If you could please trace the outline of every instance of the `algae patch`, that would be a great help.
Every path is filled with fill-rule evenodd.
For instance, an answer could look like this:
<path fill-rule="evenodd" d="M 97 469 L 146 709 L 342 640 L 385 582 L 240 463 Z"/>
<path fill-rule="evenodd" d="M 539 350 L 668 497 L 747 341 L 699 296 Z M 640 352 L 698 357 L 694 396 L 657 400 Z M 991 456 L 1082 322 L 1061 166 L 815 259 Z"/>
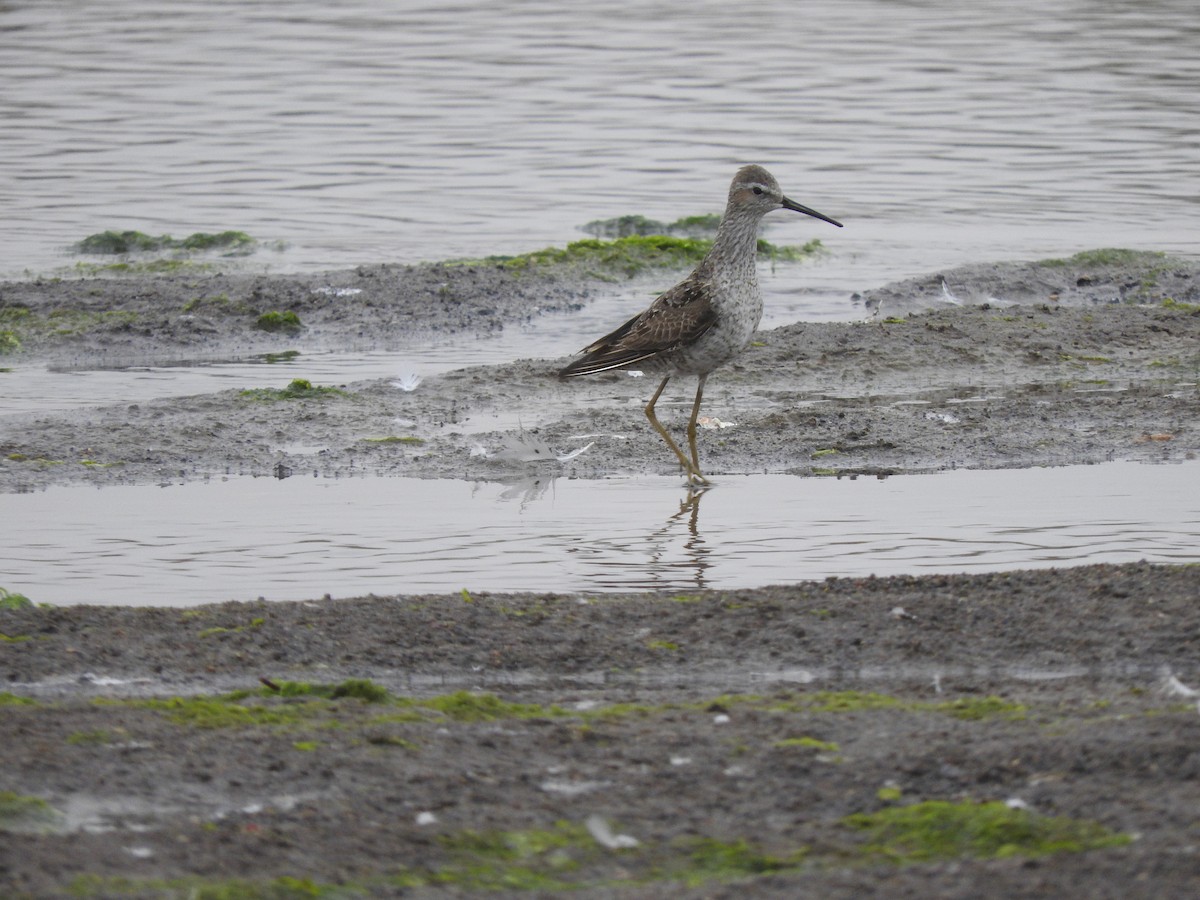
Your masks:
<path fill-rule="evenodd" d="M 191 252 L 219 250 L 229 252 L 246 252 L 257 243 L 254 238 L 242 231 L 229 230 L 217 233 L 197 232 L 179 240 L 169 235 L 152 236 L 135 230 L 119 231 L 110 230 L 90 235 L 74 245 L 73 249 L 78 253 L 97 255 L 122 255 L 136 253 L 153 253 L 165 251 L 187 251 Z"/>
<path fill-rule="evenodd" d="M 10 591 L 4 588 L 0 588 L 0 609 L 7 609 L 11 610 L 31 608 L 33 604 L 29 598 L 22 594 Z"/>
<path fill-rule="evenodd" d="M 1100 248 L 1080 252 L 1068 258 L 1050 258 L 1039 261 L 1040 265 L 1050 267 L 1060 267 L 1077 266 L 1089 268 L 1095 268 L 1103 266 L 1120 266 L 1142 264 L 1154 261 L 1162 261 L 1166 259 L 1166 254 L 1154 251 L 1142 251 L 1120 248 Z"/>
<path fill-rule="evenodd" d="M 261 330 L 274 333 L 279 332 L 294 333 L 300 331 L 303 326 L 297 313 L 290 311 L 268 311 L 258 316 L 255 323 L 255 327 Z"/>
<path fill-rule="evenodd" d="M 478 260 L 457 260 L 454 264 L 493 264 L 517 272 L 537 268 L 578 268 L 596 277 L 617 276 L 631 277 L 648 269 L 679 269 L 689 267 L 699 262 L 711 248 L 712 241 L 708 239 L 659 235 L 632 235 L 611 240 L 586 239 L 570 243 L 564 248 L 547 248 L 516 256 L 493 256 Z M 801 247 L 777 246 L 759 239 L 758 250 L 760 254 L 780 261 L 797 261 L 818 253 L 822 247 L 819 240 L 811 241 Z"/>
<path fill-rule="evenodd" d="M 802 848 L 781 857 L 769 854 L 747 839 L 725 840 L 701 835 L 660 842 L 631 840 L 621 847 L 603 846 L 589 825 L 559 820 L 551 828 L 480 832 L 468 831 L 444 837 L 441 842 L 450 855 L 449 863 L 424 875 L 429 883 L 460 886 L 471 890 L 572 890 L 635 883 L 678 882 L 693 888 L 706 883 L 748 878 L 796 869 L 807 859 L 807 851 Z M 599 877 L 599 872 L 608 872 L 613 855 L 619 858 L 626 873 L 621 880 Z"/>
<path fill-rule="evenodd" d="M 64 816 L 41 797 L 24 795 L 9 791 L 2 791 L 0 795 L 0 832 L 28 834 L 45 834 L 61 830 L 64 820 Z"/>
<path fill-rule="evenodd" d="M 305 400 L 339 396 L 347 396 L 347 393 L 339 388 L 313 385 L 309 379 L 293 379 L 286 388 L 279 389 L 267 388 L 245 389 L 240 392 L 240 396 L 249 400 L 261 402 L 271 402 L 291 400 Z"/>
<path fill-rule="evenodd" d="M 997 801 L 981 803 L 970 802 L 926 801 L 908 806 L 887 808 L 877 812 L 854 814 L 843 820 L 844 824 L 868 835 L 864 853 L 902 863 L 963 858 L 998 858 L 1014 856 L 1039 856 L 1125 845 L 1131 841 L 1130 836 L 1114 832 L 1097 823 L 1065 817 L 1047 817 Z"/>

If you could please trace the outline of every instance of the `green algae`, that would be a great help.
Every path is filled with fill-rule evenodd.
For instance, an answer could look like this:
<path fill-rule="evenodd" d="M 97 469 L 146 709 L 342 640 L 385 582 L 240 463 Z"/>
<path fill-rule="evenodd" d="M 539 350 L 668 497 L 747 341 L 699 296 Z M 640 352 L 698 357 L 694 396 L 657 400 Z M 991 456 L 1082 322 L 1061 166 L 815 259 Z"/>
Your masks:
<path fill-rule="evenodd" d="M 795 870 L 807 859 L 804 849 L 782 856 L 769 855 L 747 839 L 725 840 L 699 835 L 666 842 L 645 842 L 629 848 L 611 849 L 599 844 L 584 825 L 561 820 L 548 827 L 482 831 L 466 830 L 437 837 L 445 862 L 416 868 L 395 867 L 387 874 L 336 884 L 286 876 L 267 880 L 234 879 L 215 881 L 192 877 L 168 879 L 91 875 L 76 876 L 68 885 L 72 895 L 82 897 L 150 896 L 207 900 L 298 900 L 302 898 L 375 896 L 405 889 L 426 888 L 474 892 L 541 892 L 629 888 L 656 883 L 679 883 L 691 887 Z M 608 875 L 614 856 L 622 862 L 618 878 Z"/>
<path fill-rule="evenodd" d="M 966 720 L 980 720 L 988 718 L 1021 719 L 1027 713 L 1026 707 L 994 696 L 963 698 L 938 702 L 907 700 L 895 696 L 871 692 L 847 691 L 819 691 L 808 694 L 797 694 L 771 703 L 769 709 L 781 712 L 831 712 L 842 713 L 886 709 L 893 709 L 917 712 L 935 712 Z"/>
<path fill-rule="evenodd" d="M 324 699 L 334 699 L 353 698 L 368 703 L 384 703 L 391 699 L 391 694 L 384 688 L 367 679 L 349 679 L 338 683 L 329 685 L 304 682 L 284 681 L 273 683 L 259 690 L 258 695 L 290 697 L 314 697 Z"/>
<path fill-rule="evenodd" d="M 74 337 L 99 332 L 119 332 L 129 330 L 139 321 L 138 313 L 126 310 L 83 310 L 71 308 L 56 309 L 44 314 L 38 314 L 24 307 L 0 308 L 0 326 L 5 326 L 0 333 L 0 354 L 22 352 L 26 343 Z"/>
<path fill-rule="evenodd" d="M 856 846 L 818 854 L 804 845 L 783 853 L 768 853 L 759 843 L 744 837 L 693 835 L 666 840 L 632 838 L 626 846 L 603 845 L 588 825 L 561 819 L 543 827 L 457 831 L 433 837 L 444 858 L 419 867 L 395 866 L 387 872 L 337 884 L 292 877 L 258 880 L 149 879 L 93 875 L 77 876 L 69 886 L 76 896 L 144 895 L 235 900 L 259 898 L 357 897 L 405 889 L 426 888 L 473 892 L 542 892 L 635 889 L 639 886 L 677 884 L 689 888 L 735 881 L 751 883 L 755 878 L 801 871 L 807 867 L 888 861 L 899 865 L 952 860 L 1042 856 L 1124 845 L 1131 840 L 1096 823 L 1064 817 L 1046 817 L 997 802 L 934 801 L 846 816 L 840 824 L 866 840 Z"/>
<path fill-rule="evenodd" d="M 308 723 L 328 716 L 328 707 L 322 704 L 304 703 L 280 705 L 244 704 L 231 695 L 224 697 L 196 697 L 123 701 L 95 701 L 101 703 L 119 702 L 129 706 L 163 712 L 174 724 L 206 729 L 268 727 L 284 727 Z"/>
<path fill-rule="evenodd" d="M 176 724 L 205 728 L 285 727 L 314 722 L 325 727 L 344 727 L 336 715 L 336 701 L 351 699 L 384 708 L 364 724 L 435 721 L 440 719 L 468 723 L 514 720 L 570 718 L 585 723 L 595 720 L 608 721 L 629 717 L 647 717 L 668 712 L 708 712 L 742 707 L 777 713 L 845 713 L 876 710 L 932 712 L 972 721 L 993 718 L 1021 719 L 1025 714 L 1025 707 L 995 697 L 967 698 L 941 702 L 913 701 L 887 695 L 853 691 L 800 694 L 769 698 L 753 695 L 724 695 L 708 700 L 655 705 L 622 703 L 584 710 L 568 710 L 559 706 L 508 701 L 490 693 L 462 691 L 425 698 L 398 696 L 369 680 L 353 679 L 334 684 L 280 681 L 255 690 L 241 690 L 222 695 L 140 700 L 97 700 L 105 704 L 121 703 L 163 712 Z M 836 753 L 837 745 L 808 738 L 788 739 L 776 746 L 805 746 Z M 264 703 L 267 698 L 292 702 Z"/>
<path fill-rule="evenodd" d="M 556 706 L 547 707 L 539 704 L 529 704 L 505 701 L 493 694 L 460 691 L 419 701 L 406 701 L 412 705 L 431 710 L 453 720 L 467 722 L 492 721 L 502 719 L 523 719 L 565 716 L 567 712 Z"/>
<path fill-rule="evenodd" d="M 1076 266 L 1090 268 L 1119 265 L 1131 265 L 1165 261 L 1166 253 L 1151 251 L 1142 251 L 1120 248 L 1098 248 L 1077 253 L 1068 258 L 1054 258 L 1039 260 L 1038 265 L 1049 267 L 1059 267 Z"/>
<path fill-rule="evenodd" d="M 206 252 L 214 250 L 245 251 L 257 243 L 254 238 L 242 231 L 229 230 L 217 233 L 197 232 L 179 240 L 168 235 L 152 236 L 135 230 L 119 231 L 110 230 L 93 234 L 76 243 L 73 248 L 76 252 L 94 255 L 123 255 L 137 253 L 152 253 L 166 251 Z"/>
<path fill-rule="evenodd" d="M 692 888 L 711 881 L 725 881 L 795 870 L 808 859 L 808 849 L 800 848 L 784 856 L 776 856 L 762 852 L 756 845 L 744 839 L 724 841 L 706 837 L 696 837 L 675 842 L 674 846 L 684 854 L 684 859 L 670 862 L 655 872 L 658 878 L 682 882 Z"/>
<path fill-rule="evenodd" d="M 867 835 L 868 841 L 862 851 L 869 856 L 877 856 L 899 863 L 908 863 L 961 858 L 1001 858 L 1015 856 L 1041 856 L 1124 845 L 1131 841 L 1130 836 L 1114 832 L 1097 823 L 1065 817 L 1047 817 L 997 801 L 979 803 L 973 802 L 926 801 L 907 806 L 891 807 L 875 812 L 854 814 L 843 819 L 844 824 Z"/>
<path fill-rule="evenodd" d="M 104 264 L 76 262 L 72 269 L 75 274 L 92 276 L 103 275 L 148 275 L 177 274 L 183 272 L 198 274 L 213 271 L 216 267 L 213 263 L 180 258 L 158 258 L 143 260 L 124 260 L 117 262 Z"/>
<path fill-rule="evenodd" d="M 614 275 L 631 277 L 649 269 L 679 269 L 694 266 L 711 250 L 712 242 L 708 239 L 651 234 L 620 237 L 614 240 L 586 239 L 570 243 L 564 248 L 551 247 L 515 256 L 492 256 L 481 259 L 454 261 L 453 265 L 497 265 L 515 272 L 554 268 L 581 269 L 594 276 L 601 277 Z M 822 247 L 819 240 L 811 241 L 801 247 L 777 246 L 761 240 L 757 243 L 759 253 L 780 261 L 798 261 L 818 253 Z"/>
<path fill-rule="evenodd" d="M 645 236 L 637 235 L 612 240 L 586 239 L 570 243 L 564 248 L 548 248 L 510 257 L 488 257 L 485 261 L 516 271 L 550 267 L 582 267 L 602 272 L 611 272 L 630 277 L 649 268 L 683 268 L 694 264 L 704 257 L 711 244 L 704 240 L 653 235 Z"/>
<path fill-rule="evenodd" d="M 579 228 L 597 238 L 613 239 L 635 236 L 712 237 L 718 229 L 721 219 L 720 214 L 704 214 L 684 217 L 668 223 L 638 214 L 632 214 L 603 220 L 592 220 Z"/>
<path fill-rule="evenodd" d="M 365 443 L 421 445 L 425 443 L 425 439 L 414 436 L 396 436 L 390 435 L 381 437 L 371 437 L 360 439 Z"/>
<path fill-rule="evenodd" d="M 776 741 L 772 744 L 773 747 L 781 749 L 798 748 L 815 750 L 821 752 L 840 752 L 840 746 L 835 742 L 825 741 L 807 736 L 795 738 L 789 738 Z"/>
<path fill-rule="evenodd" d="M 36 706 L 37 702 L 32 699 L 13 694 L 10 692 L 0 692 L 0 707 L 5 706 Z"/>
<path fill-rule="evenodd" d="M 294 379 L 284 389 L 263 388 L 247 389 L 240 391 L 240 396 L 246 399 L 259 402 L 272 402 L 290 400 L 305 400 L 337 396 L 346 396 L 346 392 L 338 388 L 313 385 L 309 379 Z"/>
<path fill-rule="evenodd" d="M 256 320 L 255 327 L 261 330 L 269 332 L 280 332 L 295 333 L 302 329 L 303 325 L 297 313 L 293 311 L 275 311 L 263 312 Z"/>
<path fill-rule="evenodd" d="M 227 293 L 218 294 L 194 297 L 183 304 L 181 311 L 186 314 L 201 312 L 211 315 L 229 315 L 233 316 L 254 314 L 255 310 L 243 300 L 231 299 Z"/>
<path fill-rule="evenodd" d="M 260 355 L 258 359 L 268 364 L 272 364 L 291 361 L 301 356 L 301 352 L 297 350 L 287 350 L 276 352 L 270 352 Z"/>
<path fill-rule="evenodd" d="M 230 627 L 216 626 L 204 629 L 198 633 L 198 637 L 204 638 L 220 634 L 225 634 L 240 633 L 250 629 L 261 627 L 265 622 L 264 618 L 258 617 L 243 625 Z"/>
<path fill-rule="evenodd" d="M 1180 301 L 1167 297 L 1162 300 L 1162 308 L 1172 310 L 1194 315 L 1200 312 L 1200 304 L 1196 304 Z"/>
<path fill-rule="evenodd" d="M 642 841 L 616 850 L 601 846 L 584 825 L 560 820 L 549 828 L 478 832 L 466 831 L 441 838 L 450 858 L 448 864 L 425 875 L 430 883 L 481 891 L 558 891 L 675 881 L 691 887 L 797 869 L 808 857 L 803 848 L 781 857 L 765 853 L 754 843 L 745 839 L 724 840 L 707 836 L 692 836 L 665 842 Z M 614 854 L 619 857 L 627 876 L 617 882 L 596 877 L 597 867 L 609 863 Z"/>
<path fill-rule="evenodd" d="M 1005 700 L 994 695 L 976 698 L 963 698 L 927 705 L 934 710 L 962 720 L 980 720 L 992 718 L 1015 719 L 1023 719 L 1028 711 L 1024 705 Z"/>
<path fill-rule="evenodd" d="M 87 458 L 79 459 L 79 464 L 89 468 L 106 468 L 119 467 L 125 465 L 125 461 L 111 461 L 105 462 Z"/>
<path fill-rule="evenodd" d="M 63 815 L 46 801 L 39 797 L 19 794 L 11 791 L 0 791 L 0 833 L 45 834 L 61 830 L 63 822 Z"/>
<path fill-rule="evenodd" d="M 650 640 L 646 642 L 646 648 L 653 650 L 672 652 L 677 652 L 680 648 L 677 643 L 666 640 L 659 639 L 655 640 Z"/>
<path fill-rule="evenodd" d="M 0 588 L 0 609 L 6 609 L 11 610 L 32 608 L 33 604 L 29 598 L 22 594 L 10 591 L 4 588 Z"/>
<path fill-rule="evenodd" d="M 445 836 L 440 840 L 450 857 L 449 864 L 428 874 L 430 882 L 478 890 L 564 890 L 579 886 L 563 876 L 578 870 L 584 863 L 599 860 L 604 851 L 590 836 L 584 826 L 560 820 L 552 828 L 481 832 L 469 830 Z"/>

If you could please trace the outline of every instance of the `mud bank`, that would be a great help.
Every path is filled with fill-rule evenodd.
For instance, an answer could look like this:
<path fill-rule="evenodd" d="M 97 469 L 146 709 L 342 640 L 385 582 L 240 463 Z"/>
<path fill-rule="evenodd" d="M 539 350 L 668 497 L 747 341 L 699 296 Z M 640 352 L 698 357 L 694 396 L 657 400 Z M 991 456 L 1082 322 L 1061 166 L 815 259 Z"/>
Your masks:
<path fill-rule="evenodd" d="M 860 298 L 878 313 L 865 321 L 791 325 L 761 333 L 754 346 L 708 381 L 701 452 L 708 474 L 768 472 L 823 473 L 930 471 L 951 467 L 1012 467 L 1130 459 L 1167 460 L 1189 457 L 1200 448 L 1200 283 L 1196 266 L 1140 253 L 1120 264 L 982 265 L 879 289 Z M 633 472 L 669 474 L 677 467 L 640 412 L 654 386 L 625 372 L 564 383 L 553 377 L 570 347 L 547 347 L 547 358 L 464 369 L 428 378 L 410 392 L 387 379 L 332 386 L 299 381 L 131 405 L 100 398 L 94 408 L 63 413 L 7 416 L 0 440 L 0 489 L 14 492 L 78 480 L 99 484 L 148 483 L 239 474 L 397 475 L 492 480 L 532 471 L 591 477 Z M 176 279 L 91 283 L 103 304 L 117 303 L 142 324 L 88 329 L 74 337 L 33 332 L 23 358 L 73 359 L 75 365 L 192 354 L 194 329 L 216 329 L 195 340 L 213 358 L 294 349 L 298 345 L 383 347 L 398 331 L 491 327 L 541 311 L 579 306 L 597 282 L 454 268 L 346 273 L 304 281 L 242 281 L 183 288 Z M 251 327 L 247 315 L 165 315 L 186 294 L 221 290 L 237 305 L 270 294 L 272 308 L 299 309 L 304 334 L 274 334 Z M 39 294 L 31 285 L 5 286 L 0 298 L 48 321 L 87 291 L 80 283 L 58 283 Z M 677 429 L 687 417 L 693 389 L 689 379 L 677 379 L 659 405 L 661 417 Z M 928 308 L 943 282 L 984 302 Z M 322 290 L 342 282 L 376 285 L 339 298 Z M 904 297 L 926 311 L 903 313 Z M 554 459 L 585 447 L 566 463 Z M 1006 292 L 1005 272 L 1016 280 Z"/>
<path fill-rule="evenodd" d="M 975 576 L 847 580 L 680 596 L 453 595 L 212 606 L 186 610 L 77 607 L 0 611 L 5 764 L 0 772 L 0 830 L 5 831 L 0 877 L 8 896 L 440 896 L 495 891 L 584 889 L 583 896 L 708 897 L 759 896 L 1189 896 L 1200 884 L 1193 830 L 1200 797 L 1200 718 L 1197 708 L 1200 570 L 1130 564 Z M 887 837 L 863 825 L 908 814 L 933 817 Z M 979 843 L 946 846 L 924 827 L 973 830 Z"/>

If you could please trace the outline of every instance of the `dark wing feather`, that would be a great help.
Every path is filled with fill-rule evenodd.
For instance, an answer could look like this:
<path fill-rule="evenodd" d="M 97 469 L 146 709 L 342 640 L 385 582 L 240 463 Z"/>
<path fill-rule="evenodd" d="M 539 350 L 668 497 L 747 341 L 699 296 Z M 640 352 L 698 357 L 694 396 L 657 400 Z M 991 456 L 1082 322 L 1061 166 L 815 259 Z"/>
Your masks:
<path fill-rule="evenodd" d="M 560 371 L 560 377 L 570 377 L 597 373 L 628 366 L 669 353 L 698 339 L 714 325 L 716 316 L 708 297 L 710 288 L 703 282 L 692 276 L 658 297 L 647 309 L 581 351 L 584 355 Z"/>

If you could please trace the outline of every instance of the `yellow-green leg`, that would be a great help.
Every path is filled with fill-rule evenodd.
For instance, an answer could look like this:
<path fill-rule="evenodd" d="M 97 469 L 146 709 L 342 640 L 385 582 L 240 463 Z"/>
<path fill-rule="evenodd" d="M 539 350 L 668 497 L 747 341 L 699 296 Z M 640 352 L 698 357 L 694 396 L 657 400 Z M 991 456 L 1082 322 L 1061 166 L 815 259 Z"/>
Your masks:
<path fill-rule="evenodd" d="M 691 474 L 703 483 L 708 483 L 701 473 L 697 445 L 697 422 L 705 383 L 707 375 L 702 374 L 698 378 L 697 388 L 692 411 L 688 426 L 687 432 L 692 461 Z"/>
<path fill-rule="evenodd" d="M 666 375 L 645 408 L 645 413 L 652 426 L 678 458 L 681 465 L 685 470 L 689 482 L 708 483 L 707 479 L 701 474 L 697 465 L 688 459 L 657 418 L 654 411 L 656 404 L 671 377 Z M 694 460 L 697 456 L 695 441 L 695 421 L 700 399 L 698 391 L 697 398 L 691 421 L 689 425 L 689 439 Z M 701 377 L 701 386 L 704 384 Z"/>

